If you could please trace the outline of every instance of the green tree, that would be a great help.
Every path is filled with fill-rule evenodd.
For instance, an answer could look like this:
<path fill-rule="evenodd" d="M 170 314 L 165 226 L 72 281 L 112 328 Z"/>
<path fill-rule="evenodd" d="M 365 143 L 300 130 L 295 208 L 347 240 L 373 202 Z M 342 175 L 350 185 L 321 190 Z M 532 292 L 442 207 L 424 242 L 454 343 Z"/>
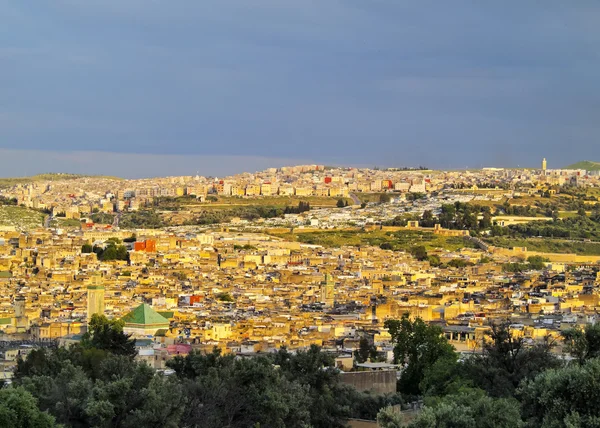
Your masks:
<path fill-rule="evenodd" d="M 379 202 L 382 203 L 388 203 L 391 201 L 391 197 L 390 195 L 386 193 L 381 193 L 379 197 Z"/>
<path fill-rule="evenodd" d="M 410 422 L 405 422 L 401 416 L 387 410 L 378 415 L 378 421 L 383 428 L 397 428 L 401 427 L 414 428 L 518 428 L 524 425 L 519 412 L 519 403 L 513 399 L 494 399 L 487 396 L 480 390 L 469 390 L 459 394 L 447 396 L 427 406 Z"/>
<path fill-rule="evenodd" d="M 522 404 L 522 414 L 529 426 L 543 428 L 566 427 L 600 427 L 600 408 L 597 404 L 600 398 L 600 359 L 587 360 L 582 366 L 577 364 L 562 368 L 548 370 L 541 373 L 534 378 L 524 383 L 518 391 Z"/>
<path fill-rule="evenodd" d="M 184 411 L 181 425 L 211 428 L 226 427 L 237 428 L 258 426 L 271 427 L 307 427 L 310 419 L 309 408 L 309 400 L 306 388 L 297 382 L 288 380 L 282 371 L 274 369 L 271 361 L 265 357 L 237 360 L 230 356 L 222 356 L 216 349 L 213 353 L 206 355 L 194 352 L 185 357 L 177 357 L 168 363 L 182 380 L 185 400 Z"/>
<path fill-rule="evenodd" d="M 418 260 L 421 261 L 427 260 L 428 256 L 425 246 L 421 245 L 417 246 L 415 246 L 410 249 L 411 254 Z"/>
<path fill-rule="evenodd" d="M 88 325 L 88 331 L 82 339 L 82 345 L 87 348 L 94 348 L 107 351 L 114 354 L 127 356 L 133 358 L 137 353 L 135 346 L 135 341 L 131 339 L 129 335 L 123 333 L 124 321 L 120 320 L 109 320 L 105 315 L 93 314 Z"/>
<path fill-rule="evenodd" d="M 88 244 L 84 244 L 82 247 L 82 253 L 92 253 L 93 251 L 93 249 L 92 245 Z"/>
<path fill-rule="evenodd" d="M 337 201 L 336 205 L 338 208 L 342 208 L 346 206 L 344 199 L 341 198 Z"/>
<path fill-rule="evenodd" d="M 386 320 L 384 326 L 389 330 L 394 346 L 394 362 L 405 365 L 398 386 L 400 392 L 415 395 L 423 394 L 420 385 L 424 378 L 426 370 L 433 366 L 439 359 L 448 358 L 456 358 L 454 349 L 442 334 L 442 330 L 437 326 L 427 325 L 420 317 L 411 322 L 408 314 L 404 314 L 400 320 Z"/>
<path fill-rule="evenodd" d="M 484 340 L 481 355 L 475 355 L 464 361 L 461 368 L 463 377 L 467 379 L 476 387 L 483 389 L 490 395 L 496 397 L 509 397 L 514 396 L 515 390 L 524 379 L 532 378 L 542 371 L 560 366 L 560 362 L 551 352 L 552 344 L 547 341 L 529 346 L 520 335 L 511 334 L 508 323 L 492 324 L 488 340 Z"/>
<path fill-rule="evenodd" d="M 14 428 L 18 427 L 27 428 L 45 428 L 56 427 L 55 419 L 49 413 L 40 411 L 37 404 L 37 401 L 31 393 L 21 387 L 5 387 L 0 390 L 0 428 Z"/>
<path fill-rule="evenodd" d="M 538 270 L 542 270 L 547 266 L 544 264 L 550 260 L 541 256 L 531 256 L 526 260 L 529 264 L 530 269 Z"/>
<path fill-rule="evenodd" d="M 587 360 L 600 357 L 600 324 L 588 324 L 583 328 L 577 327 L 568 329 L 562 332 L 562 336 L 565 344 L 565 351 L 575 358 L 581 365 Z"/>

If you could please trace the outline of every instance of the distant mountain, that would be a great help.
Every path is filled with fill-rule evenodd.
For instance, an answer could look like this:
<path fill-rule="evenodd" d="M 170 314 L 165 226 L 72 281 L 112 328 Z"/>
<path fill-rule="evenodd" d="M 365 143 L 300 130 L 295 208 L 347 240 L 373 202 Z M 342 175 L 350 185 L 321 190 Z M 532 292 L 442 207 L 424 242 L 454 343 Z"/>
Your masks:
<path fill-rule="evenodd" d="M 596 171 L 600 170 L 600 162 L 588 161 L 581 161 L 574 164 L 567 166 L 566 169 L 582 169 L 590 171 Z"/>

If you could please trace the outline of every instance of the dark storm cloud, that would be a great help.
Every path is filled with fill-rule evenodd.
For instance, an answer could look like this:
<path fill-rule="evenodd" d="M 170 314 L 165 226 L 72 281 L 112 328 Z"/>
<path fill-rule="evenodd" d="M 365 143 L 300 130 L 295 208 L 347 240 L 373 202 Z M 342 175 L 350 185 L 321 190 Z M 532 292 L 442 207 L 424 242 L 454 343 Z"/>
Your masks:
<path fill-rule="evenodd" d="M 544 155 L 554 167 L 582 159 L 600 159 L 600 90 L 596 80 L 600 71 L 599 34 L 600 6 L 594 2 L 406 2 L 395 0 L 153 0 L 0 1 L 0 16 L 4 17 L 0 32 L 0 148 L 61 152 L 86 151 L 157 155 L 214 156 L 251 170 L 259 166 L 255 159 L 309 159 L 322 163 L 402 166 L 420 164 L 441 168 L 536 165 Z M 57 170 L 50 164 L 41 164 L 39 170 Z"/>

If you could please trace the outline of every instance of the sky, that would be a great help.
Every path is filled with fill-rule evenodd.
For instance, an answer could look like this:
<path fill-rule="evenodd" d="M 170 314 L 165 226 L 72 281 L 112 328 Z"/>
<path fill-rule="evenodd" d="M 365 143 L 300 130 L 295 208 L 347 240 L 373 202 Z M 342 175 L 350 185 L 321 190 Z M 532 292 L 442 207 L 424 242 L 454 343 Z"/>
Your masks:
<path fill-rule="evenodd" d="M 438 169 L 537 166 L 545 156 L 551 169 L 584 159 L 600 161 L 600 1 L 509 1 L 293 0 L 0 0 L 0 176 L 19 176 L 45 172 L 65 172 L 142 177 L 165 175 L 221 175 L 303 163 L 374 167 L 425 166 Z"/>

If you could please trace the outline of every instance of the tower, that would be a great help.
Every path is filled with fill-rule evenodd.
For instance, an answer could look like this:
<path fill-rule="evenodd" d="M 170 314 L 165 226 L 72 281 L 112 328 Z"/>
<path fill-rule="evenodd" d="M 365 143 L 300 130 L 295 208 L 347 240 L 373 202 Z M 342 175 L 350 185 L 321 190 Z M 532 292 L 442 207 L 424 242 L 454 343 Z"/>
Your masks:
<path fill-rule="evenodd" d="M 104 314 L 105 305 L 104 300 L 105 289 L 104 286 L 96 285 L 92 285 L 87 287 L 87 295 L 88 299 L 87 304 L 87 321 L 89 322 L 93 314 Z"/>
<path fill-rule="evenodd" d="M 333 306 L 334 300 L 334 293 L 335 283 L 332 276 L 329 274 L 325 274 L 324 280 L 321 284 L 320 288 L 321 294 L 321 302 L 329 306 Z"/>
<path fill-rule="evenodd" d="M 26 300 L 24 296 L 19 295 L 15 297 L 14 303 L 15 307 L 15 326 L 18 332 L 25 332 L 29 327 L 29 322 L 28 318 L 25 314 L 25 306 Z"/>
<path fill-rule="evenodd" d="M 377 297 L 375 296 L 371 296 L 370 300 L 371 308 L 371 322 L 374 326 L 378 324 L 378 321 L 376 313 L 377 307 Z"/>
<path fill-rule="evenodd" d="M 547 163 L 546 158 L 543 158 L 542 163 L 542 169 L 543 173 L 545 173 L 547 169 Z"/>

